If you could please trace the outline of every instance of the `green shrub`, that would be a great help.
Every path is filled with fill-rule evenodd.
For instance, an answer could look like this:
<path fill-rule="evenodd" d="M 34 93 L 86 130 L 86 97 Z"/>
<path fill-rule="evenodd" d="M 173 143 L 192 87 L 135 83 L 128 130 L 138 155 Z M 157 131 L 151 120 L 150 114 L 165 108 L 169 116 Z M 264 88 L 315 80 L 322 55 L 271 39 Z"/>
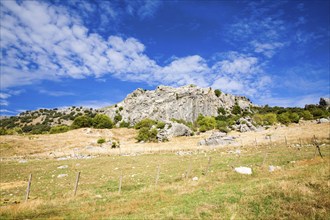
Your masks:
<path fill-rule="evenodd" d="M 253 121 L 257 124 L 259 125 L 263 125 L 264 123 L 264 119 L 263 115 L 259 114 L 255 114 L 253 117 Z"/>
<path fill-rule="evenodd" d="M 298 123 L 300 118 L 298 114 L 294 112 L 295 113 L 290 113 L 289 116 L 290 121 L 294 123 Z"/>
<path fill-rule="evenodd" d="M 309 112 L 311 111 L 305 110 L 301 112 L 300 113 L 300 117 L 301 117 L 305 120 L 312 120 L 313 119 L 313 115 Z"/>
<path fill-rule="evenodd" d="M 68 126 L 64 125 L 59 125 L 61 126 L 57 126 L 51 127 L 50 132 L 49 130 L 50 134 L 52 134 L 63 133 L 69 131 L 70 129 Z"/>
<path fill-rule="evenodd" d="M 111 148 L 115 149 L 113 148 L 119 148 L 120 146 L 119 141 L 118 143 L 115 141 L 113 141 L 111 147 Z"/>
<path fill-rule="evenodd" d="M 219 97 L 220 96 L 222 92 L 218 89 L 217 89 L 214 91 L 216 96 Z"/>
<path fill-rule="evenodd" d="M 156 142 L 157 140 L 157 136 L 158 132 L 156 128 L 151 129 L 147 127 L 143 127 L 139 129 L 139 131 L 138 135 L 136 139 L 138 140 L 136 141 L 142 142 L 140 141 L 149 142 Z"/>
<path fill-rule="evenodd" d="M 242 111 L 239 105 L 236 103 L 233 108 L 232 110 L 232 114 L 237 115 L 241 114 L 241 110 Z"/>
<path fill-rule="evenodd" d="M 119 111 L 122 111 L 123 109 L 123 107 L 121 105 L 119 108 Z"/>
<path fill-rule="evenodd" d="M 98 144 L 102 144 L 106 142 L 107 141 L 103 138 L 99 138 L 97 141 Z"/>
<path fill-rule="evenodd" d="M 276 123 L 277 121 L 277 117 L 275 113 L 268 113 L 263 116 L 263 121 L 264 125 L 272 125 Z"/>
<path fill-rule="evenodd" d="M 291 121 L 289 117 L 290 113 L 288 112 L 284 112 L 286 113 L 282 113 L 278 115 L 277 116 L 278 121 L 283 124 L 288 125 L 290 122 L 291 124 Z"/>
<path fill-rule="evenodd" d="M 126 127 L 127 129 L 130 125 L 130 123 L 125 121 L 124 121 L 120 122 L 120 123 L 119 127 L 122 128 Z"/>
<path fill-rule="evenodd" d="M 226 114 L 226 110 L 222 107 L 219 107 L 217 113 L 218 111 L 218 115 L 225 115 Z"/>
<path fill-rule="evenodd" d="M 92 123 L 94 128 L 105 129 L 109 129 L 113 127 L 113 123 L 111 119 L 107 116 L 103 114 L 98 114 L 93 118 Z"/>
<path fill-rule="evenodd" d="M 120 121 L 122 120 L 122 116 L 118 113 L 117 113 L 114 118 L 114 122 L 115 124 Z"/>
<path fill-rule="evenodd" d="M 78 116 L 80 117 L 76 117 L 73 122 L 71 126 L 73 130 L 74 129 L 86 127 L 91 127 L 93 122 L 91 118 L 87 116 Z"/>
<path fill-rule="evenodd" d="M 152 126 L 157 124 L 157 122 L 151 119 L 147 118 L 145 119 L 144 119 L 139 122 L 135 125 L 135 129 L 148 128 L 149 130 Z"/>
<path fill-rule="evenodd" d="M 159 129 L 163 129 L 165 127 L 165 123 L 160 121 L 158 121 L 156 127 Z"/>
<path fill-rule="evenodd" d="M 208 116 L 204 116 L 200 114 L 197 119 L 197 124 L 199 127 L 201 132 L 204 132 L 205 131 L 214 129 L 217 125 L 217 123 L 214 117 Z"/>

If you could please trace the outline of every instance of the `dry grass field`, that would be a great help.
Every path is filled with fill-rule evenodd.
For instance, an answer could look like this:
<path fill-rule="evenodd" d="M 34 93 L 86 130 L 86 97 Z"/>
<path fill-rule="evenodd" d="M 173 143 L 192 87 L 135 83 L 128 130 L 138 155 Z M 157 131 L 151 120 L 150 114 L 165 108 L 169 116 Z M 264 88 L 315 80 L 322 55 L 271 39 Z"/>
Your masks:
<path fill-rule="evenodd" d="M 223 147 L 197 146 L 198 141 L 209 136 L 211 132 L 191 137 L 178 137 L 164 143 L 136 143 L 135 139 L 136 131 L 132 129 L 114 129 L 108 130 L 86 129 L 74 130 L 63 134 L 18 136 L 0 136 L 1 159 L 0 164 L 0 219 L 330 219 L 330 124 L 318 124 L 307 122 L 286 127 L 273 127 L 263 131 L 229 134 L 237 137 L 237 143 Z M 101 147 L 96 142 L 99 137 L 120 140 L 121 149 L 111 149 L 106 144 Z M 244 166 L 252 168 L 253 175 L 244 175 L 234 172 L 232 167 Z M 75 152 L 96 156 L 88 159 L 63 158 Z M 24 202 L 29 173 L 33 174 L 29 200 Z M 77 172 L 82 172 L 76 197 L 73 193 Z M 312 141 L 314 134 L 321 149 L 323 159 L 318 155 Z M 273 172 L 268 171 L 270 165 L 281 168 Z M 121 194 L 118 192 L 120 175 L 122 178 Z M 160 167 L 159 179 L 156 185 L 158 167 Z M 176 154 L 179 150 L 187 153 L 180 155 Z M 61 174 L 67 174 L 62 178 L 57 178 Z M 60 165 L 68 168 L 59 169 Z M 65 160 L 58 160 L 59 156 Z M 86 146 L 95 146 L 87 149 Z"/>

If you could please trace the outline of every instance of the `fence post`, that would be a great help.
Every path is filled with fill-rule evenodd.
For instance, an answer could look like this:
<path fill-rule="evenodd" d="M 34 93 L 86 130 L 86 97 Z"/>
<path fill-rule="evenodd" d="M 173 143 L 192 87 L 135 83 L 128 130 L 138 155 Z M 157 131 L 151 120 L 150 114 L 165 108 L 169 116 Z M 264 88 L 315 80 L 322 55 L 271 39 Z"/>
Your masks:
<path fill-rule="evenodd" d="M 257 139 L 255 137 L 255 144 L 257 148 L 258 146 Z"/>
<path fill-rule="evenodd" d="M 185 178 L 188 179 L 191 173 L 191 172 L 192 166 L 191 168 L 192 164 L 192 160 L 191 162 L 192 159 L 190 155 L 190 159 L 188 169 L 187 169 Z"/>
<path fill-rule="evenodd" d="M 119 186 L 118 193 L 121 194 L 122 180 L 122 173 L 121 173 L 119 181 Z"/>
<path fill-rule="evenodd" d="M 80 172 L 81 174 L 80 170 L 77 174 L 76 179 L 74 190 L 74 196 L 76 196 L 77 188 L 78 190 L 78 185 L 80 177 Z"/>
<path fill-rule="evenodd" d="M 205 175 L 207 175 L 210 167 L 211 161 L 212 158 L 210 156 L 208 159 L 207 169 L 206 167 Z"/>
<path fill-rule="evenodd" d="M 160 165 L 159 166 L 158 164 L 156 177 L 155 182 L 156 187 L 157 186 L 159 178 L 160 172 Z"/>
<path fill-rule="evenodd" d="M 318 143 L 317 142 L 315 134 L 313 138 L 314 138 L 314 144 L 316 148 L 315 152 L 314 157 L 316 156 L 316 152 L 317 150 L 321 158 L 323 158 L 323 154 L 322 156 L 321 151 Z"/>
<path fill-rule="evenodd" d="M 285 135 L 285 141 L 286 147 L 288 147 L 287 138 Z"/>
<path fill-rule="evenodd" d="M 32 179 L 32 174 L 29 175 L 28 186 L 27 187 L 25 201 L 27 202 L 29 198 L 30 190 Z"/>

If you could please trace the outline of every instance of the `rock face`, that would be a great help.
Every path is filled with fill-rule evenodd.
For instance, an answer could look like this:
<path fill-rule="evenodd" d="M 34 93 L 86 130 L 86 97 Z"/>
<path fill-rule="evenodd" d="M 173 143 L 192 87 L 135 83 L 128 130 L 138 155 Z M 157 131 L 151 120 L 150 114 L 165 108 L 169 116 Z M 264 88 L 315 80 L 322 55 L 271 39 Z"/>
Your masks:
<path fill-rule="evenodd" d="M 236 130 L 242 132 L 255 131 L 258 129 L 253 125 L 252 120 L 250 117 L 246 117 L 244 118 L 240 118 L 236 123 L 236 125 L 231 126 Z"/>
<path fill-rule="evenodd" d="M 319 105 L 324 106 L 327 108 L 330 108 L 330 98 L 320 98 Z"/>
<path fill-rule="evenodd" d="M 117 114 L 121 115 L 123 120 L 132 124 L 135 124 L 139 121 L 145 118 L 149 118 L 154 120 L 165 121 L 172 119 L 172 118 L 186 120 L 184 121 L 192 122 L 196 120 L 199 114 L 202 114 L 206 116 L 217 116 L 218 108 L 222 107 L 229 113 L 235 104 L 239 105 L 241 109 L 248 109 L 252 104 L 247 98 L 223 93 L 216 97 L 214 89 L 209 88 L 200 88 L 193 85 L 189 85 L 178 88 L 174 88 L 166 86 L 159 86 L 156 90 L 150 91 L 146 91 L 142 89 L 138 89 L 129 95 L 121 102 L 113 106 L 104 109 L 104 113 L 113 119 Z"/>

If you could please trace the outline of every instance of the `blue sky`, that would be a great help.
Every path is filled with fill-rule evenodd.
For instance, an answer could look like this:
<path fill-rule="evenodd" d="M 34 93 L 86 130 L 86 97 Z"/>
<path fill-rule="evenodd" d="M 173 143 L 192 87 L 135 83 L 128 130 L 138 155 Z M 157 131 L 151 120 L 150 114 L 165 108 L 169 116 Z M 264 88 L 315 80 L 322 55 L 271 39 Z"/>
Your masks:
<path fill-rule="evenodd" d="M 137 0 L 99 1 L 66 1 L 62 0 L 44 1 L 23 1 L 1 0 L 1 29 L 0 33 L 1 45 L 0 69 L 1 73 L 0 111 L 1 115 L 15 115 L 22 111 L 43 108 L 52 108 L 70 106 L 104 107 L 125 99 L 126 95 L 137 88 L 154 89 L 160 84 L 177 87 L 188 84 L 195 84 L 202 87 L 210 87 L 234 94 L 247 96 L 255 103 L 282 106 L 303 106 L 307 104 L 318 103 L 320 97 L 329 97 L 330 84 L 329 67 L 330 6 L 329 1 L 246 1 L 141 1 Z"/>

